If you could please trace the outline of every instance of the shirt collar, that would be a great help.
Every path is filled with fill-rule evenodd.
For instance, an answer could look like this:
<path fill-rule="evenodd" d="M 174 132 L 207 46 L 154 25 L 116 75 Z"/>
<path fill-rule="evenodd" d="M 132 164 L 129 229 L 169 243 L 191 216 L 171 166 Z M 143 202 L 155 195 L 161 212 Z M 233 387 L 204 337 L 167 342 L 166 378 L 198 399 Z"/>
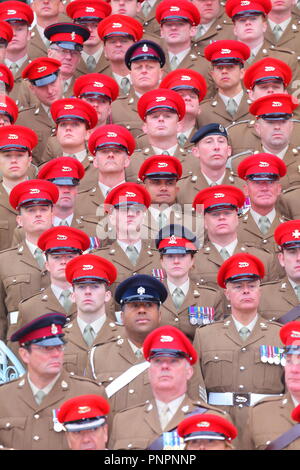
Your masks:
<path fill-rule="evenodd" d="M 97 50 L 95 54 L 92 54 L 95 59 L 95 60 L 97 64 L 99 60 L 103 51 L 103 46 L 101 43 L 100 46 L 98 50 Z M 90 54 L 87 54 L 83 49 L 82 52 L 82 57 L 85 63 L 90 56 Z"/>
<path fill-rule="evenodd" d="M 162 154 L 162 152 L 166 151 L 170 154 L 168 155 L 174 156 L 175 153 L 178 145 L 177 142 L 175 145 L 167 149 L 163 149 L 152 146 L 153 149 L 155 154 L 160 155 Z"/>
<path fill-rule="evenodd" d="M 71 155 L 74 155 L 77 160 L 82 163 L 86 157 L 87 156 L 87 152 L 85 148 L 84 150 L 78 152 Z M 63 152 L 63 156 L 70 156 L 70 154 L 65 152 Z"/>
<path fill-rule="evenodd" d="M 170 412 L 173 418 L 179 407 L 185 398 L 186 395 L 184 394 L 172 401 L 167 403 L 168 406 L 170 410 Z M 159 414 L 165 407 L 166 403 L 159 401 L 161 400 L 155 399 Z"/>
<path fill-rule="evenodd" d="M 233 97 L 229 97 L 219 92 L 220 93 L 218 93 L 220 97 L 223 101 L 225 105 L 226 107 L 230 98 L 233 98 L 238 106 L 239 106 L 243 96 L 244 92 L 242 89 L 238 94 Z"/>
<path fill-rule="evenodd" d="M 259 220 L 262 216 L 256 212 L 251 208 L 250 207 L 250 212 L 253 218 L 257 225 L 259 224 Z M 276 211 L 274 207 L 267 215 L 266 213 L 266 218 L 267 216 L 269 220 L 271 224 L 272 224 L 274 220 L 276 215 Z"/>
<path fill-rule="evenodd" d="M 169 291 L 171 294 L 171 296 L 176 288 L 180 288 L 183 292 L 185 296 L 187 295 L 189 290 L 190 282 L 189 277 L 182 285 L 178 286 L 177 286 L 174 284 L 167 278 L 167 284 Z"/>
<path fill-rule="evenodd" d="M 213 185 L 211 184 L 215 184 L 219 185 L 222 184 L 226 172 L 225 171 L 221 178 L 215 181 L 212 180 L 202 172 L 203 175 L 209 186 Z"/>
<path fill-rule="evenodd" d="M 238 242 L 236 238 L 235 240 L 226 246 L 221 246 L 216 243 L 212 243 L 218 251 L 219 253 L 222 248 L 223 248 L 227 250 L 231 257 L 234 253 L 234 251 L 236 247 Z"/>
<path fill-rule="evenodd" d="M 71 226 L 73 218 L 73 214 L 70 215 L 64 219 L 62 219 L 56 216 L 54 216 L 53 221 L 53 226 L 59 226 L 59 225 L 62 220 L 66 220 L 67 221 L 69 226 Z"/>
<path fill-rule="evenodd" d="M 286 28 L 290 22 L 292 18 L 291 17 L 287 19 L 280 23 L 277 23 L 273 22 L 269 17 L 268 20 L 270 27 L 272 30 L 273 32 L 274 27 L 278 25 L 278 27 L 279 25 L 284 32 Z"/>
<path fill-rule="evenodd" d="M 169 57 L 170 63 L 174 56 L 176 56 L 178 60 L 178 63 L 180 63 L 186 56 L 190 51 L 190 48 L 188 48 L 176 54 L 174 54 L 171 52 L 169 52 Z"/>
<path fill-rule="evenodd" d="M 41 389 L 37 388 L 30 379 L 29 374 L 28 372 L 27 376 L 30 387 L 34 396 L 38 393 L 36 392 L 42 391 L 47 395 L 48 395 L 54 386 L 60 375 L 60 372 L 48 385 Z"/>
<path fill-rule="evenodd" d="M 88 325 L 92 326 L 93 329 L 96 335 L 98 334 L 100 330 L 103 326 L 106 320 L 106 316 L 105 314 L 97 318 L 94 322 L 88 323 L 86 322 L 81 318 L 77 315 L 77 319 L 78 325 L 82 334 L 83 334 L 85 327 Z"/>
<path fill-rule="evenodd" d="M 126 252 L 126 248 L 130 245 L 122 241 L 117 239 L 117 242 L 121 248 L 122 248 L 124 252 Z M 141 250 L 141 240 L 138 240 L 137 242 L 132 245 L 133 246 L 135 246 L 139 254 Z"/>
<path fill-rule="evenodd" d="M 256 315 L 254 319 L 247 325 L 245 325 L 241 323 L 232 315 L 232 318 L 234 323 L 239 333 L 240 329 L 246 326 L 250 331 L 251 332 L 252 332 L 254 328 L 258 318 L 258 315 Z"/>

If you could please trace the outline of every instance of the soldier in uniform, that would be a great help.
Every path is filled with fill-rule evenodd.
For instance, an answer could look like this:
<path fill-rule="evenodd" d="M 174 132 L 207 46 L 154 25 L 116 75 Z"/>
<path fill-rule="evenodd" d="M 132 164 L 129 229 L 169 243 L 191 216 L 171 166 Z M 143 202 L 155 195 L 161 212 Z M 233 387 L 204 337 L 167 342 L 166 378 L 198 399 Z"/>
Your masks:
<path fill-rule="evenodd" d="M 162 269 L 153 272 L 164 284 L 168 293 L 168 297 L 162 306 L 161 311 L 161 325 L 172 325 L 178 328 L 193 342 L 196 329 L 201 326 L 223 318 L 225 307 L 225 300 L 219 291 L 210 287 L 200 286 L 197 280 L 197 274 L 194 270 L 194 258 L 199 246 L 197 239 L 186 227 L 177 225 L 169 225 L 160 230 L 156 239 L 156 246 L 160 253 Z"/>
<path fill-rule="evenodd" d="M 45 259 L 41 251 L 37 245 L 38 238 L 44 231 L 51 227 L 52 219 L 52 207 L 58 199 L 58 191 L 55 185 L 47 181 L 42 181 L 37 179 L 33 179 L 19 183 L 13 188 L 9 197 L 9 201 L 13 209 L 18 211 L 17 219 L 17 223 L 24 228 L 25 236 L 25 241 L 18 246 L 5 250 L 1 251 L 0 256 L 0 289 L 1 295 L 0 312 L 1 338 L 5 340 L 8 326 L 15 324 L 17 320 L 18 312 L 18 304 L 24 298 L 34 294 L 42 288 L 49 286 L 49 278 L 44 265 Z M 16 146 L 16 140 L 12 145 L 8 140 L 8 145 L 12 146 Z"/>
<path fill-rule="evenodd" d="M 226 127 L 233 122 L 246 119 L 248 116 L 249 110 L 248 97 L 242 86 L 242 82 L 244 74 L 244 64 L 250 55 L 250 50 L 248 46 L 240 41 L 230 40 L 219 40 L 205 47 L 204 53 L 207 60 L 211 62 L 211 68 L 210 73 L 214 81 L 217 92 L 214 96 L 204 101 L 201 106 L 201 113 L 198 119 L 198 124 L 201 125 L 217 122 Z"/>
<path fill-rule="evenodd" d="M 6 53 L 8 43 L 12 40 L 13 36 L 14 33 L 12 28 L 8 22 L 4 21 L 0 21 L 0 59 L 1 69 L 4 64 Z"/>
<path fill-rule="evenodd" d="M 51 106 L 50 110 L 52 118 L 56 125 L 55 136 L 49 137 L 43 154 L 40 159 L 43 163 L 59 156 L 71 156 L 76 158 L 83 164 L 86 174 L 91 170 L 91 156 L 88 155 L 87 146 L 87 142 L 89 133 L 88 131 L 96 126 L 98 121 L 98 116 L 96 110 L 88 103 L 78 98 L 66 98 L 55 101 Z"/>
<path fill-rule="evenodd" d="M 283 393 L 284 389 L 282 381 L 283 373 L 279 357 L 279 351 L 281 344 L 279 337 L 280 326 L 273 322 L 264 322 L 262 317 L 258 313 L 258 308 L 260 296 L 260 282 L 264 276 L 264 266 L 260 259 L 247 253 L 237 253 L 224 262 L 218 273 L 218 283 L 220 287 L 225 289 L 225 294 L 231 305 L 231 319 L 211 324 L 196 330 L 194 346 L 198 354 L 203 382 L 206 389 L 209 404 L 224 407 L 230 414 L 239 432 L 238 441 L 238 449 L 249 449 L 249 437 L 247 433 L 247 421 L 249 408 L 266 396 Z"/>
<path fill-rule="evenodd" d="M 103 52 L 104 52 L 103 43 L 98 33 L 98 27 L 100 22 L 111 14 L 111 6 L 106 1 L 100 0 L 76 0 L 67 4 L 66 12 L 69 17 L 73 19 L 74 23 L 89 29 L 90 34 L 89 38 L 84 43 L 80 61 L 77 66 L 77 70 L 80 75 L 96 72 L 103 73 L 107 67 L 108 64 Z"/>
<path fill-rule="evenodd" d="M 190 412 L 222 414 L 220 410 L 207 404 L 202 400 L 192 400 L 188 394 L 188 382 L 193 376 L 193 365 L 197 363 L 197 354 L 188 338 L 179 330 L 172 326 L 162 326 L 149 333 L 143 344 L 143 353 L 148 365 L 149 380 L 152 393 L 152 397 L 136 406 L 128 408 L 116 414 L 113 421 L 112 430 L 109 443 L 109 447 L 115 450 L 125 449 L 135 450 L 150 449 L 148 450 L 178 449 L 179 439 L 175 428 Z"/>
<path fill-rule="evenodd" d="M 159 38 L 160 32 L 160 27 L 156 20 L 156 9 L 160 2 L 160 0 L 143 0 L 141 6 L 140 10 L 137 10 L 136 17 L 142 24 L 144 30 L 146 34 L 151 34 Z M 142 0 L 137 0 L 140 1 Z"/>
<path fill-rule="evenodd" d="M 299 16 L 293 12 L 294 0 L 286 0 L 282 6 L 273 0 L 272 0 L 272 7 L 268 15 L 268 24 L 265 36 L 266 42 L 279 48 L 289 49 L 295 51 L 296 55 L 300 53 L 299 44 Z"/>
<path fill-rule="evenodd" d="M 67 450 L 68 447 L 63 427 L 57 418 L 57 412 L 63 402 L 70 398 L 85 394 L 105 395 L 104 389 L 96 383 L 85 378 L 70 374 L 63 370 L 64 345 L 63 332 L 62 328 L 66 320 L 66 315 L 57 313 L 51 313 L 41 316 L 16 331 L 10 340 L 19 342 L 19 354 L 26 366 L 27 370 L 26 374 L 20 378 L 0 386 L 1 404 L 1 413 L 2 425 L 0 431 L 0 441 L 3 446 L 20 450 Z"/>
<path fill-rule="evenodd" d="M 249 242 L 260 248 L 266 248 L 272 252 L 278 252 L 278 246 L 273 239 L 274 231 L 279 224 L 285 221 L 285 219 L 276 207 L 281 191 L 280 178 L 284 177 L 286 173 L 286 166 L 283 160 L 274 155 L 265 153 L 260 153 L 245 158 L 238 166 L 238 176 L 245 181 L 244 194 L 249 198 L 250 208 L 246 215 L 243 215 L 240 221 L 238 233 L 238 237 L 241 242 Z"/>
<path fill-rule="evenodd" d="M 280 328 L 280 336 L 281 340 L 284 345 L 283 356 L 281 360 L 284 365 L 286 393 L 283 396 L 266 398 L 251 408 L 250 412 L 248 425 L 251 438 L 251 447 L 256 450 L 298 450 L 300 442 L 299 430 L 295 429 L 295 425 L 299 420 L 299 406 L 297 406 L 300 401 L 299 379 L 300 369 L 300 364 L 299 360 L 300 356 L 299 342 L 300 334 L 300 323 L 297 321 L 292 321 Z M 297 407 L 294 411 L 295 405 Z"/>
<path fill-rule="evenodd" d="M 300 219 L 299 203 L 298 203 L 300 194 L 299 192 L 300 186 L 299 184 L 285 189 L 280 197 L 279 203 L 279 207 L 283 214 L 289 219 Z"/>
<path fill-rule="evenodd" d="M 33 160 L 36 165 L 40 165 L 43 152 L 48 139 L 54 133 L 54 123 L 50 111 L 50 106 L 57 100 L 62 99 L 63 87 L 63 83 L 59 71 L 61 64 L 59 61 L 46 57 L 40 57 L 29 63 L 22 72 L 23 79 L 27 79 L 27 82 L 23 82 L 22 90 L 20 90 L 20 99 L 22 103 L 33 103 L 29 106 L 26 106 L 21 109 L 18 120 L 18 124 L 25 126 L 30 125 L 31 129 L 35 131 L 38 137 L 38 143 L 33 152 Z"/>
<path fill-rule="evenodd" d="M 207 241 L 195 256 L 195 270 L 199 275 L 201 284 L 205 284 L 214 287 L 218 287 L 217 280 L 217 274 L 222 264 L 233 255 L 240 252 L 249 253 L 256 256 L 261 259 L 266 267 L 266 272 L 267 280 L 271 280 L 278 279 L 283 276 L 283 272 L 275 255 L 270 253 L 267 249 L 258 248 L 249 242 L 241 243 L 238 238 L 238 229 L 239 223 L 238 210 L 242 208 L 245 201 L 245 196 L 241 190 L 233 186 L 219 185 L 220 186 L 207 188 L 199 192 L 195 198 L 192 206 L 197 210 L 204 211 L 204 225 L 207 232 Z"/>
<path fill-rule="evenodd" d="M 84 179 L 83 183 L 84 189 L 79 194 L 78 206 L 84 214 L 95 216 L 100 219 L 105 215 L 101 207 L 109 191 L 116 186 L 124 182 L 127 177 L 126 173 L 130 171 L 130 158 L 135 148 L 135 140 L 129 131 L 122 126 L 111 124 L 97 128 L 91 135 L 88 143 L 90 152 L 94 157 L 92 166 L 93 172 L 89 172 L 91 177 L 93 173 L 93 180 L 90 184 Z M 106 238 L 98 235 L 101 239 Z M 88 181 L 92 181 L 89 176 Z"/>
<path fill-rule="evenodd" d="M 58 419 L 63 425 L 66 430 L 66 436 L 70 450 L 105 450 L 108 437 L 108 431 L 107 416 L 110 410 L 110 405 L 106 399 L 97 395 L 82 395 L 70 399 L 63 403 L 58 414 Z"/>
<path fill-rule="evenodd" d="M 59 312 L 64 313 L 70 321 L 75 316 L 76 308 L 71 297 L 72 286 L 66 279 L 65 268 L 68 261 L 80 255 L 89 248 L 89 238 L 83 231 L 69 227 L 52 227 L 44 232 L 39 238 L 37 244 L 44 254 L 46 259 L 45 266 L 49 274 L 50 280 L 49 286 L 29 298 L 22 299 L 19 305 L 19 311 L 16 315 L 16 322 L 9 327 L 8 338 L 18 329 L 22 326 L 28 323 L 40 315 L 48 313 Z M 8 344 L 14 351 L 13 344 Z"/>
<path fill-rule="evenodd" d="M 147 92 L 157 88 L 162 78 L 162 69 L 165 63 L 165 55 L 161 47 L 155 42 L 147 40 L 139 40 L 129 47 L 125 55 L 125 63 L 130 72 L 131 89 L 129 95 L 121 96 L 112 104 L 112 121 L 116 124 L 124 125 L 124 116 L 126 116 L 126 128 L 132 132 L 135 137 L 142 133 L 142 123 L 137 110 L 137 104 L 140 97 Z"/>
<path fill-rule="evenodd" d="M 284 276 L 280 281 L 276 281 L 263 284 L 262 289 L 262 295 L 259 310 L 264 318 L 275 320 L 281 323 L 286 323 L 292 320 L 298 319 L 299 313 L 293 309 L 293 312 L 288 314 L 291 309 L 299 305 L 300 295 L 299 257 L 300 253 L 300 242 L 299 238 L 300 230 L 300 220 L 294 220 L 282 223 L 276 229 L 274 233 L 274 239 L 280 249 L 278 256 L 280 264 L 284 270 Z"/>
<path fill-rule="evenodd" d="M 105 72 L 115 79 L 119 86 L 122 95 L 127 95 L 131 88 L 130 72 L 125 62 L 125 55 L 130 46 L 136 42 L 141 40 L 143 35 L 143 29 L 141 23 L 132 17 L 118 14 L 114 14 L 99 23 L 98 29 L 98 33 L 104 44 L 104 53 L 109 65 Z"/>
<path fill-rule="evenodd" d="M 237 178 L 232 171 L 226 167 L 227 161 L 231 154 L 231 147 L 229 143 L 228 135 L 226 129 L 221 125 L 217 123 L 212 123 L 202 127 L 192 136 L 191 143 L 194 144 L 192 151 L 192 156 L 188 158 L 195 160 L 195 162 L 190 164 L 190 169 L 188 177 L 182 179 L 179 183 L 180 189 L 178 195 L 178 202 L 182 204 L 191 204 L 194 198 L 199 191 L 207 187 L 221 184 L 232 185 L 242 187 L 242 181 Z"/>

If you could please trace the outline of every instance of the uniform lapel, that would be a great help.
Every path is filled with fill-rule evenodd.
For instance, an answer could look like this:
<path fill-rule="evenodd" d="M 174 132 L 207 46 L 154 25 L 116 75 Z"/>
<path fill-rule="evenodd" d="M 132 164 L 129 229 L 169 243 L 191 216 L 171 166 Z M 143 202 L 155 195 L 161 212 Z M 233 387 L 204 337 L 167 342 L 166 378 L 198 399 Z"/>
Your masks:
<path fill-rule="evenodd" d="M 162 434 L 162 430 L 160 422 L 159 417 L 157 406 L 155 401 L 154 399 L 150 401 L 150 402 L 146 409 L 145 418 L 145 420 L 151 429 L 153 430 L 156 435 L 160 435 Z"/>
<path fill-rule="evenodd" d="M 123 341 L 120 345 L 119 351 L 119 355 L 124 359 L 131 365 L 134 365 L 139 362 L 134 354 L 132 349 L 129 343 L 127 338 L 126 337 L 121 339 L 123 339 Z"/>
<path fill-rule="evenodd" d="M 0 183 L 0 205 L 6 209 L 10 212 L 14 213 L 16 215 L 19 213 L 13 209 L 9 202 L 9 198 L 8 194 L 4 188 L 2 183 Z"/>
<path fill-rule="evenodd" d="M 25 242 L 21 244 L 20 245 L 18 249 L 18 253 L 20 256 L 20 260 L 22 263 L 30 265 L 30 266 L 39 271 L 41 271 L 35 259 L 27 246 L 26 242 Z"/>

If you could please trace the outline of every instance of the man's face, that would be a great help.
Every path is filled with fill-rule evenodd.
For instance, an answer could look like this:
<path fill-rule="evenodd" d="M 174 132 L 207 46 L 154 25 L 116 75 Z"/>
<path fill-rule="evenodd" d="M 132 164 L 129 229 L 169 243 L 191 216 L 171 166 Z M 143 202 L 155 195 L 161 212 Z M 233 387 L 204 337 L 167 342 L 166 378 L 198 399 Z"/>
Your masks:
<path fill-rule="evenodd" d="M 134 18 L 141 9 L 141 3 L 136 0 L 111 0 L 110 2 L 112 9 L 112 14 L 117 14 L 126 15 Z"/>
<path fill-rule="evenodd" d="M 300 285 L 300 248 L 292 248 L 290 249 L 283 249 L 278 255 L 279 262 L 281 266 L 285 269 L 287 275 L 290 279 Z"/>
<path fill-rule="evenodd" d="M 155 396 L 160 393 L 164 393 L 169 391 L 173 398 L 180 396 L 186 392 L 187 382 L 193 375 L 193 370 L 191 365 L 183 358 L 176 358 L 165 356 L 151 358 L 149 370 L 149 379 L 153 392 Z"/>
<path fill-rule="evenodd" d="M 179 189 L 177 185 L 177 179 L 164 179 L 146 178 L 144 183 L 146 188 L 150 194 L 151 198 L 151 204 L 166 204 L 171 205 L 175 203 L 177 194 Z"/>
<path fill-rule="evenodd" d="M 27 48 L 27 44 L 29 44 L 30 38 L 30 32 L 26 23 L 13 23 L 9 22 L 13 30 L 13 36 L 12 40 L 8 43 L 7 47 L 7 51 L 15 53 L 20 52 L 26 49 Z"/>
<path fill-rule="evenodd" d="M 27 175 L 32 159 L 28 151 L 17 151 L 13 150 L 13 151 L 0 152 L 0 170 L 4 178 L 11 180 L 18 180 L 23 178 Z"/>
<path fill-rule="evenodd" d="M 93 283 L 75 283 L 72 295 L 72 301 L 76 303 L 79 312 L 86 314 L 94 314 L 101 313 L 105 312 L 105 307 L 106 303 L 110 301 L 111 297 L 111 292 L 106 289 L 105 283 L 101 282 L 97 282 Z"/>
<path fill-rule="evenodd" d="M 300 355 L 294 354 L 287 354 L 286 357 L 286 364 L 284 368 L 285 372 L 285 380 L 286 386 L 290 393 L 295 394 L 299 394 L 300 390 Z"/>
<path fill-rule="evenodd" d="M 74 211 L 75 207 L 76 198 L 78 191 L 78 186 L 74 185 L 57 185 L 57 186 L 59 193 L 59 198 L 56 204 L 56 206 L 62 209 L 67 210 L 73 209 Z"/>
<path fill-rule="evenodd" d="M 100 97 L 94 98 L 90 98 L 82 97 L 82 100 L 87 102 L 96 110 L 98 118 L 98 124 L 99 126 L 104 125 L 108 122 L 107 121 L 109 115 L 111 111 L 111 103 L 109 99 L 110 98 L 98 96 Z"/>
<path fill-rule="evenodd" d="M 66 281 L 65 273 L 65 269 L 67 262 L 79 255 L 75 253 L 70 253 L 68 254 L 48 254 L 47 259 L 45 264 L 45 268 L 49 271 L 51 278 L 51 283 L 52 281 L 55 285 L 55 281 L 59 282 Z"/>
<path fill-rule="evenodd" d="M 262 15 L 258 15 L 256 16 L 251 16 L 240 18 L 235 20 L 233 30 L 234 34 L 239 41 L 247 43 L 253 41 L 259 41 L 259 40 L 263 41 L 264 35 L 266 31 L 267 27 L 267 23 Z"/>
<path fill-rule="evenodd" d="M 63 12 L 63 5 L 61 1 L 59 0 L 33 0 L 31 4 L 32 9 L 36 14 L 38 19 L 39 18 L 44 19 L 48 19 L 53 17 L 57 17 L 59 14 Z"/>
<path fill-rule="evenodd" d="M 157 88 L 162 77 L 162 73 L 159 62 L 155 60 L 140 60 L 132 62 L 131 67 L 131 79 L 133 87 L 141 92 L 145 92 Z"/>
<path fill-rule="evenodd" d="M 161 36 L 165 41 L 167 46 L 171 46 L 175 45 L 178 46 L 182 45 L 183 46 L 190 42 L 192 38 L 196 32 L 196 27 L 191 26 L 190 22 L 177 20 L 175 21 L 165 21 L 161 26 Z"/>
<path fill-rule="evenodd" d="M 160 314 L 159 305 L 154 302 L 145 302 L 138 301 L 134 302 L 129 302 L 125 304 L 122 313 L 122 320 L 127 333 L 128 333 L 128 337 L 133 337 L 141 335 L 145 337 L 152 331 L 159 326 L 160 318 Z"/>
<path fill-rule="evenodd" d="M 238 226 L 239 222 L 238 218 L 237 211 L 233 209 L 226 209 L 228 210 L 223 210 L 208 212 L 205 213 L 204 218 L 204 223 L 208 233 L 208 236 L 212 235 L 213 236 L 232 235 L 236 233 Z"/>
<path fill-rule="evenodd" d="M 186 114 L 191 116 L 195 118 L 199 115 L 201 110 L 200 108 L 200 104 L 198 96 L 196 92 L 192 90 L 178 90 L 177 92 L 181 95 L 185 102 Z"/>
<path fill-rule="evenodd" d="M 224 440 L 209 439 L 193 439 L 189 441 L 188 441 L 186 445 L 185 450 L 193 451 L 196 450 L 228 450 L 229 448 L 230 447 L 226 447 L 226 444 Z"/>
<path fill-rule="evenodd" d="M 81 21 L 77 23 L 88 29 L 90 33 L 90 35 L 88 39 L 84 42 L 84 50 L 86 47 L 92 47 L 90 46 L 97 48 L 97 45 L 99 48 L 102 41 L 98 34 L 97 28 L 98 28 L 99 21 Z"/>
<path fill-rule="evenodd" d="M 53 58 L 60 61 L 62 65 L 61 64 L 60 71 L 64 78 L 69 78 L 73 76 L 75 72 L 81 57 L 80 51 L 65 49 L 57 45 L 53 45 L 52 47 L 48 49 L 48 57 Z"/>
<path fill-rule="evenodd" d="M 98 170 L 101 174 L 117 173 L 122 172 L 128 167 L 130 163 L 130 159 L 128 154 L 123 150 L 116 148 L 104 148 L 100 150 L 97 150 L 96 155 L 93 162 L 94 165 Z"/>
<path fill-rule="evenodd" d="M 63 81 L 59 75 L 56 80 L 50 84 L 42 86 L 35 86 L 31 84 L 29 86 L 31 91 L 33 92 L 40 102 L 49 107 L 57 100 L 62 98 L 63 92 Z"/>
<path fill-rule="evenodd" d="M 113 227 L 115 227 L 118 235 L 125 239 L 128 237 L 138 239 L 140 238 L 140 234 L 141 228 L 145 215 L 145 210 L 144 206 L 137 208 L 134 204 L 129 206 L 122 206 L 118 208 L 113 208 L 113 209 L 109 217 L 109 219 Z"/>
<path fill-rule="evenodd" d="M 38 234 L 43 232 L 48 229 L 52 226 L 52 205 L 35 205 L 30 207 L 21 207 L 20 213 L 17 217 L 17 224 L 24 228 L 25 233 L 32 234 Z"/>
<path fill-rule="evenodd" d="M 211 75 L 214 81 L 217 88 L 224 90 L 230 89 L 237 86 L 242 81 L 244 74 L 244 69 L 237 64 L 224 64 L 222 65 L 214 65 L 211 71 Z"/>
<path fill-rule="evenodd" d="M 54 346 L 44 347 L 37 344 L 31 344 L 31 350 L 29 351 L 22 347 L 19 349 L 19 353 L 22 360 L 27 366 L 28 371 L 29 375 L 36 376 L 50 382 L 61 372 L 63 366 L 64 352 L 64 346 Z"/>
<path fill-rule="evenodd" d="M 123 36 L 113 36 L 105 40 L 104 47 L 104 54 L 107 60 L 114 62 L 124 62 L 125 55 L 130 46 L 134 44 L 134 40 L 129 37 Z"/>
<path fill-rule="evenodd" d="M 282 81 L 267 81 L 269 82 L 264 82 L 256 84 L 252 90 L 249 90 L 248 94 L 251 101 L 254 101 L 259 98 L 270 94 L 277 93 L 287 93 L 286 89 L 285 89 Z"/>
<path fill-rule="evenodd" d="M 71 450 L 102 450 L 106 449 L 106 445 L 108 437 L 108 428 L 107 424 L 102 426 L 95 429 L 86 430 L 75 432 L 66 432 L 67 442 L 68 440 L 68 445 Z"/>
<path fill-rule="evenodd" d="M 201 17 L 201 24 L 204 24 L 209 23 L 214 20 L 218 16 L 220 9 L 220 4 L 219 0 L 192 0 L 192 1 L 198 9 L 200 13 Z"/>
<path fill-rule="evenodd" d="M 278 14 L 282 14 L 291 11 L 296 2 L 295 0 L 271 0 L 272 6 L 272 12 L 276 12 Z"/>
<path fill-rule="evenodd" d="M 178 133 L 180 129 L 179 119 L 177 113 L 162 109 L 160 110 L 156 110 L 146 115 L 145 122 L 143 125 L 143 129 L 144 133 L 152 137 L 163 137 L 165 138 L 172 137 Z"/>
<path fill-rule="evenodd" d="M 259 209 L 268 208 L 272 209 L 275 205 L 278 198 L 281 192 L 281 186 L 279 181 L 256 181 L 248 180 L 244 190 L 246 196 L 250 197 L 251 203 L 255 208 L 254 210 Z"/>
<path fill-rule="evenodd" d="M 161 258 L 161 264 L 163 269 L 165 270 L 168 277 L 170 276 L 173 278 L 181 278 L 188 275 L 194 264 L 194 259 L 190 253 L 186 254 L 164 254 Z"/>
<path fill-rule="evenodd" d="M 226 163 L 228 158 L 231 154 L 231 147 L 229 146 L 227 138 L 221 135 L 208 135 L 199 141 L 196 145 L 192 150 L 195 157 L 199 159 L 201 165 L 210 169 L 215 170 L 223 168 L 225 169 Z"/>
<path fill-rule="evenodd" d="M 78 120 L 65 120 L 58 123 L 56 135 L 58 141 L 63 148 L 74 148 L 84 146 L 87 134 L 86 124 Z"/>
<path fill-rule="evenodd" d="M 291 135 L 293 130 L 293 123 L 291 119 L 285 120 L 277 120 L 273 121 L 260 118 L 255 122 L 255 129 L 257 133 L 261 139 L 262 145 L 268 149 L 276 151 L 277 150 L 279 151 L 285 148 L 289 144 Z"/>
<path fill-rule="evenodd" d="M 253 312 L 253 310 L 257 310 L 259 303 L 261 295 L 261 289 L 259 280 L 250 281 L 228 282 L 226 285 L 225 294 L 231 305 L 232 311 L 246 312 L 248 311 Z"/>

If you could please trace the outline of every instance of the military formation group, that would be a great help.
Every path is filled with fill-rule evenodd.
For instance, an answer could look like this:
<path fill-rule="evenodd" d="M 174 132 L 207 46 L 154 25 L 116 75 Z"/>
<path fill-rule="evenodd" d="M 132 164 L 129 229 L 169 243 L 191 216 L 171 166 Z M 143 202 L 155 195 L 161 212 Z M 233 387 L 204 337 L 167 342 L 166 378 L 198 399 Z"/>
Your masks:
<path fill-rule="evenodd" d="M 293 0 L 85 0 L 33 0 L 27 2 L 11 0 L 0 3 L 0 327 L 1 351 L 0 422 L 0 446 L 4 449 L 29 450 L 75 449 L 148 450 L 174 449 L 205 450 L 259 450 L 300 449 L 300 264 L 300 57 L 300 2 Z"/>

